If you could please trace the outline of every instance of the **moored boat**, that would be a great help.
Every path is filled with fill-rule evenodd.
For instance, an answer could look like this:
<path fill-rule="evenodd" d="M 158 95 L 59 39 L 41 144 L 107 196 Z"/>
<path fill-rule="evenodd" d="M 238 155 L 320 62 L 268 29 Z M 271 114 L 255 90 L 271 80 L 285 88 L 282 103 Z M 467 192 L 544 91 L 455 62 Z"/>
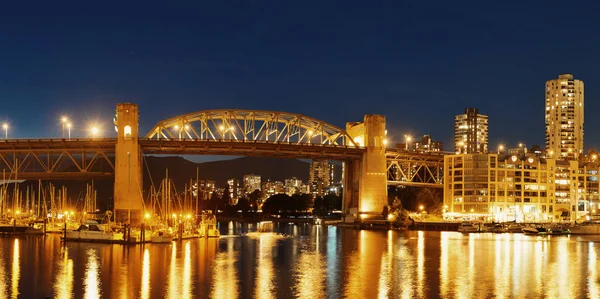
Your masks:
<path fill-rule="evenodd" d="M 151 236 L 151 242 L 154 243 L 170 243 L 173 241 L 174 237 L 173 235 L 167 232 L 162 231 L 158 231 L 157 233 Z"/>
<path fill-rule="evenodd" d="M 76 230 L 67 231 L 65 234 L 65 240 L 74 241 L 85 241 L 108 240 L 117 240 L 115 233 L 110 227 L 109 225 L 104 224 L 100 224 L 96 221 L 87 221 L 83 224 Z"/>
<path fill-rule="evenodd" d="M 583 222 L 574 224 L 574 225 L 569 226 L 569 229 L 571 234 L 587 235 L 600 235 L 600 222 L 598 221 L 585 221 Z"/>
<path fill-rule="evenodd" d="M 473 223 L 471 222 L 464 222 L 459 226 L 458 231 L 462 233 L 472 233 L 479 232 L 479 227 Z"/>

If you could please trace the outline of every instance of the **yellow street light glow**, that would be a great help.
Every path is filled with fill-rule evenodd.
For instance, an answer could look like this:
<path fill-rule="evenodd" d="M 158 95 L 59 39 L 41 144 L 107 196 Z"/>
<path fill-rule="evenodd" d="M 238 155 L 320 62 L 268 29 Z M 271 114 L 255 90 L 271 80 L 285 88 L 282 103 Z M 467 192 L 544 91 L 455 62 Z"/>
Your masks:
<path fill-rule="evenodd" d="M 311 130 L 309 130 L 308 133 L 309 135 L 313 135 L 313 131 Z"/>
<path fill-rule="evenodd" d="M 501 144 L 501 146 L 500 144 L 498 148 L 500 152 L 501 151 L 504 149 L 504 145 Z"/>
<path fill-rule="evenodd" d="M 5 123 L 2 125 L 3 129 L 6 129 L 4 130 L 8 129 L 8 123 Z"/>
<path fill-rule="evenodd" d="M 421 204 L 419 207 L 420 210 L 423 210 L 424 208 L 423 204 L 422 206 Z"/>
<path fill-rule="evenodd" d="M 94 127 L 91 128 L 91 132 L 93 136 L 97 135 L 99 131 L 99 130 L 98 128 L 94 126 Z"/>
<path fill-rule="evenodd" d="M 388 220 L 393 220 L 394 219 L 394 215 L 392 214 L 388 214 Z"/>
<path fill-rule="evenodd" d="M 189 129 L 189 125 L 186 124 L 184 127 L 186 130 Z"/>
<path fill-rule="evenodd" d="M 223 125 L 220 125 L 219 128 L 219 130 L 223 131 L 225 129 Z"/>
<path fill-rule="evenodd" d="M 172 215 L 173 218 L 177 218 L 177 216 L 174 212 Z"/>
<path fill-rule="evenodd" d="M 592 159 L 594 160 L 597 159 L 597 155 L 593 154 L 595 155 L 592 155 Z"/>
<path fill-rule="evenodd" d="M 145 216 L 146 219 L 149 219 L 151 217 L 150 213 L 146 213 Z"/>
<path fill-rule="evenodd" d="M 178 124 L 177 126 L 176 124 L 174 127 L 175 130 L 178 130 L 179 128 Z"/>
<path fill-rule="evenodd" d="M 71 128 L 72 124 L 70 122 L 66 124 L 67 128 Z"/>
<path fill-rule="evenodd" d="M 473 213 L 474 211 L 474 209 L 471 209 L 470 212 Z"/>
<path fill-rule="evenodd" d="M 387 145 L 388 141 L 387 139 L 384 139 L 383 142 L 384 145 Z"/>
<path fill-rule="evenodd" d="M 360 218 L 362 219 L 366 218 L 366 214 L 360 214 Z"/>
<path fill-rule="evenodd" d="M 63 123 L 66 123 L 68 120 L 69 119 L 65 116 L 64 115 L 61 119 L 62 124 Z"/>
<path fill-rule="evenodd" d="M 192 215 L 191 214 L 187 214 L 186 217 L 187 219 L 191 219 L 192 217 Z"/>

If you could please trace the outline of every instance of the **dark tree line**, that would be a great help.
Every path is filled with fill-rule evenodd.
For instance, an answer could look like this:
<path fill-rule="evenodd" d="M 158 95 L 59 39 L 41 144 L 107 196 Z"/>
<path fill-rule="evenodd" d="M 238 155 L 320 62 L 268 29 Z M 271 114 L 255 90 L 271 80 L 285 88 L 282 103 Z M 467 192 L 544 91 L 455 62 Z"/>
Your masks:
<path fill-rule="evenodd" d="M 390 207 L 394 206 L 394 200 L 399 199 L 402 208 L 411 211 L 420 211 L 420 206 L 423 206 L 424 210 L 431 214 L 441 214 L 443 209 L 443 197 L 442 190 L 440 189 L 418 187 L 404 186 L 391 186 L 388 190 L 388 203 Z"/>

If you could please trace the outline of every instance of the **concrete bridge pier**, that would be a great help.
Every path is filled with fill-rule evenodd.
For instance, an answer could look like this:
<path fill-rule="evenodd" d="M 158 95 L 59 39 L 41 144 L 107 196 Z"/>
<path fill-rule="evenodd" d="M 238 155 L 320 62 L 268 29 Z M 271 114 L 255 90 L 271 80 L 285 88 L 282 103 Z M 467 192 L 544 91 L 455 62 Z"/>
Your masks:
<path fill-rule="evenodd" d="M 347 217 L 345 221 L 364 219 L 381 218 L 384 207 L 388 206 L 387 199 L 387 181 L 386 146 L 386 121 L 384 116 L 378 115 L 366 115 L 363 122 L 357 123 L 347 123 L 346 128 L 347 133 L 361 146 L 365 146 L 366 150 L 360 160 L 346 162 L 344 169 L 344 205 L 345 213 L 354 217 Z"/>
<path fill-rule="evenodd" d="M 142 221 L 142 214 L 144 210 L 143 204 L 142 185 L 142 157 L 138 140 L 138 121 L 139 117 L 137 104 L 121 103 L 117 104 L 115 125 L 117 130 L 117 140 L 115 150 L 115 170 L 114 199 L 115 221 L 118 223 L 127 223 L 136 226 L 140 225 Z"/>

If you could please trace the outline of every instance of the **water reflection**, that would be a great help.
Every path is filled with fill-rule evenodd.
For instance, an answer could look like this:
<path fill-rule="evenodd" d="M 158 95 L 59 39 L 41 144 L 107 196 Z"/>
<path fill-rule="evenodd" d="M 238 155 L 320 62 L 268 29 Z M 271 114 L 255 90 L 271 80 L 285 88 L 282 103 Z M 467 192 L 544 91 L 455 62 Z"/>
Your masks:
<path fill-rule="evenodd" d="M 238 273 L 235 264 L 238 258 L 238 254 L 234 249 L 234 244 L 236 240 L 233 238 L 226 238 L 227 248 L 226 252 L 220 252 L 215 257 L 214 270 L 214 274 L 212 283 L 213 285 L 211 294 L 211 298 L 220 298 L 233 299 L 238 298 L 238 282 L 239 284 Z"/>
<path fill-rule="evenodd" d="M 274 233 L 263 233 L 258 236 L 257 270 L 256 268 L 257 274 L 256 280 L 255 297 L 258 298 L 273 298 L 273 290 L 274 286 L 272 281 L 274 277 L 273 276 L 272 254 L 274 243 L 278 236 Z"/>
<path fill-rule="evenodd" d="M 319 251 L 321 226 L 318 226 L 313 228 L 315 235 L 314 240 L 309 243 L 301 252 L 296 267 L 297 287 L 296 298 L 325 298 L 325 281 L 326 275 L 325 260 Z"/>
<path fill-rule="evenodd" d="M 15 238 L 14 241 L 13 250 L 12 267 L 11 290 L 11 298 L 18 298 L 19 292 L 20 269 L 20 262 L 21 264 L 20 258 L 19 239 Z"/>
<path fill-rule="evenodd" d="M 316 298 L 496 298 L 519 297 L 525 298 L 550 297 L 561 298 L 584 297 L 595 298 L 600 296 L 598 266 L 599 246 L 584 237 L 536 237 L 506 234 L 479 234 L 465 235 L 454 232 L 429 232 L 361 231 L 334 227 L 284 224 L 274 225 L 273 232 L 257 232 L 208 240 L 188 240 L 171 244 L 135 246 L 67 243 L 62 250 L 59 237 L 31 238 L 0 238 L 0 297 L 39 298 L 49 297 L 62 298 L 192 298 Z M 257 226 L 246 225 L 240 230 L 252 230 Z M 40 271 L 40 263 L 51 261 Z M 33 262 L 38 255 L 40 262 Z M 228 224 L 222 230 L 229 231 Z"/>
<path fill-rule="evenodd" d="M 6 298 L 8 293 L 7 285 L 6 280 L 5 263 L 4 250 L 0 250 L 0 298 Z"/>
<path fill-rule="evenodd" d="M 142 299 L 146 299 L 150 298 L 150 253 L 148 248 L 144 249 L 143 257 L 142 270 L 142 276 L 141 291 L 140 296 Z"/>
<path fill-rule="evenodd" d="M 99 273 L 98 258 L 96 250 L 92 248 L 88 248 L 86 254 L 87 252 L 87 262 L 86 266 L 84 287 L 85 293 L 84 298 L 100 298 L 100 288 Z"/>
<path fill-rule="evenodd" d="M 54 284 L 54 293 L 57 298 L 73 298 L 73 260 L 69 256 L 69 250 L 64 246 L 61 250 L 62 258 L 58 262 L 58 272 Z"/>

